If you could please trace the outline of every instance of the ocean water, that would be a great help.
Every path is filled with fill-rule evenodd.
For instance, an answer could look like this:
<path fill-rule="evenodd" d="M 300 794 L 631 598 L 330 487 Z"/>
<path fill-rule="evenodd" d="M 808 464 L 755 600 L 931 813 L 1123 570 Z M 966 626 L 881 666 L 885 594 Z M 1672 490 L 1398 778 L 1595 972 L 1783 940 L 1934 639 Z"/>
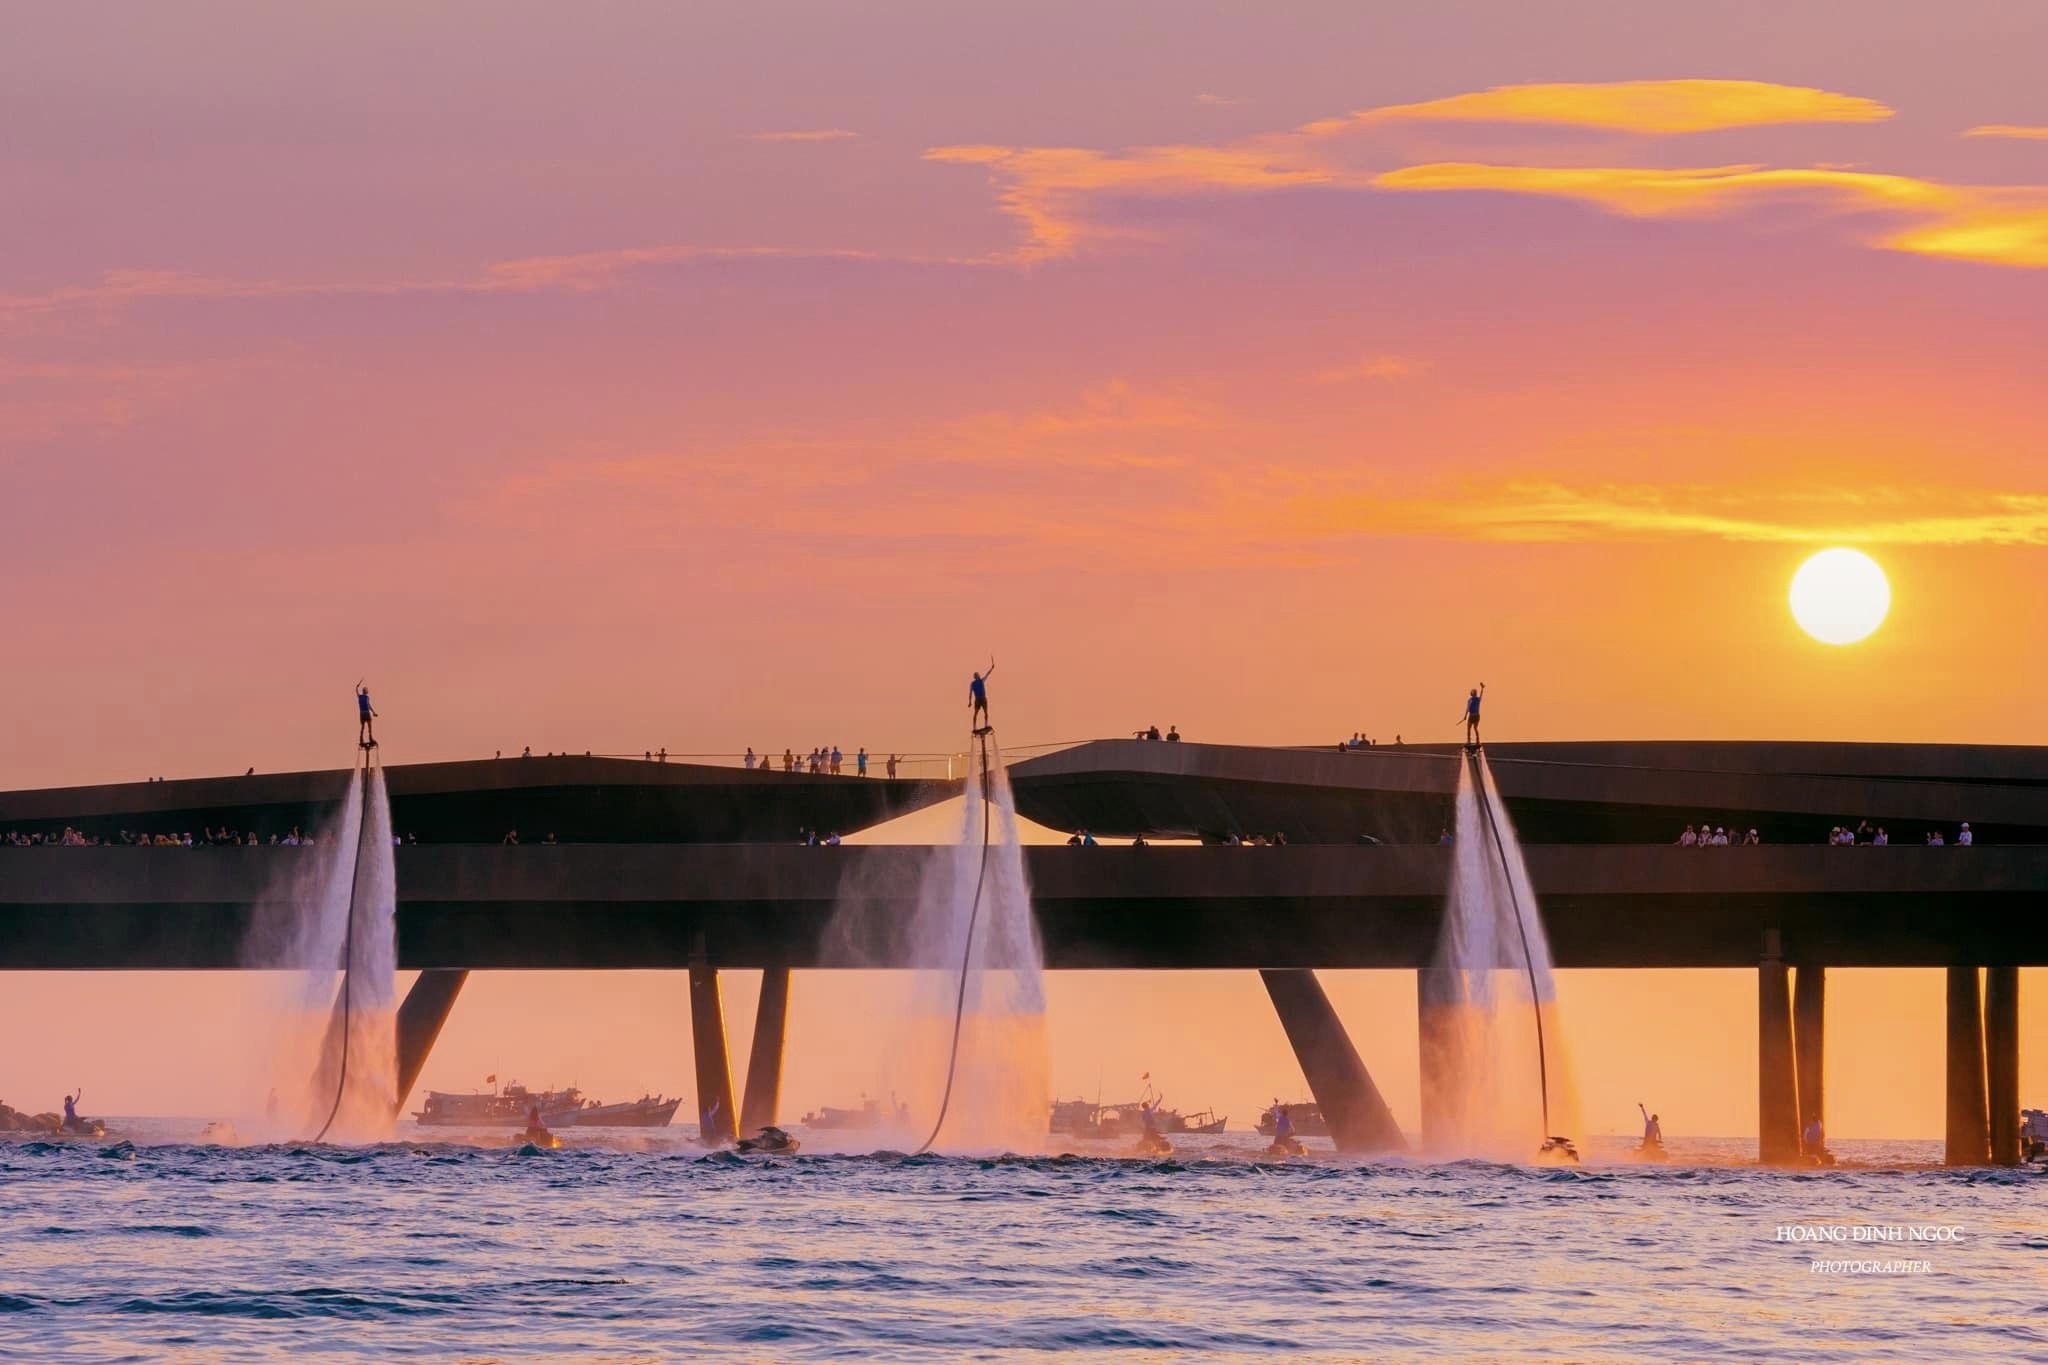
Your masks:
<path fill-rule="evenodd" d="M 1064 1351 L 1142 1359 L 1195 1355 L 1566 1360 L 2048 1359 L 2048 1171 L 1943 1171 L 1935 1144 L 1839 1144 L 1854 1168 L 1786 1173 L 1741 1166 L 1742 1143 L 1674 1141 L 1671 1166 L 1633 1166 L 1599 1143 L 1581 1168 L 1347 1159 L 1325 1152 L 1288 1164 L 1261 1161 L 1256 1134 L 1181 1139 L 1174 1159 L 1138 1162 L 1095 1147 L 1071 1157 L 1003 1159 L 840 1154 L 758 1160 L 698 1150 L 683 1131 L 581 1135 L 561 1151 L 453 1144 L 401 1130 L 399 1141 L 369 1147 L 199 1146 L 194 1122 L 114 1120 L 133 1145 L 0 1141 L 0 1357 L 81 1359 L 442 1358 L 990 1359 Z M 1781 1241 L 1779 1227 L 1953 1228 L 1954 1241 L 1865 1245 Z M 1867 1269 L 1885 1262 L 1925 1262 L 1910 1274 Z M 1867 1268 L 1818 1272 L 1818 1258 Z"/>

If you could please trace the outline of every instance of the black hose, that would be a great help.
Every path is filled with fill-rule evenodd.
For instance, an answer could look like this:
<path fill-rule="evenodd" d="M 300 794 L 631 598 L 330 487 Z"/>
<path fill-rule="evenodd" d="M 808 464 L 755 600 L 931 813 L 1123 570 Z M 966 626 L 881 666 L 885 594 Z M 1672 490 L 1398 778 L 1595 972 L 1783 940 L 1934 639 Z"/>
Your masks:
<path fill-rule="evenodd" d="M 1541 999 L 1525 925 L 1512 873 L 1494 814 L 1479 751 L 1474 748 L 1469 755 L 1477 795 L 1485 813 L 1513 908 L 1531 989 L 1538 1051 L 1540 1095 L 1544 1136 L 1550 1138 L 1547 1093 L 1547 1062 L 1541 1013 Z"/>
<path fill-rule="evenodd" d="M 353 935 L 356 916 L 356 891 L 366 831 L 370 793 L 368 785 L 369 751 L 366 747 L 363 752 L 357 848 L 352 859 L 343 955 L 342 1016 L 343 1029 L 336 1091 L 329 1115 L 313 1139 L 316 1143 L 324 1140 L 337 1118 L 345 1090 L 350 1047 L 349 1036 L 352 1030 Z"/>
<path fill-rule="evenodd" d="M 960 1037 L 964 1018 L 964 1001 L 971 961 L 973 942 L 991 845 L 992 781 L 989 767 L 987 734 L 978 735 L 980 746 L 984 812 L 984 824 L 981 856 L 962 956 L 946 1079 L 934 1128 L 915 1154 L 921 1155 L 929 1151 L 935 1143 L 946 1119 L 956 1075 Z"/>

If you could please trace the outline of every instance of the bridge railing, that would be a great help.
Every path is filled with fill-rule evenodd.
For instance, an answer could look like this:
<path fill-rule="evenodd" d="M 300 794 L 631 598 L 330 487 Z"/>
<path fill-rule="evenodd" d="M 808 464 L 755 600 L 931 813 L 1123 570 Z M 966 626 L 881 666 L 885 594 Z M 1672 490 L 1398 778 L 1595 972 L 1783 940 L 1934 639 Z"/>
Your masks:
<path fill-rule="evenodd" d="M 970 755 L 965 749 L 947 752 L 896 752 L 897 777 L 956 780 L 968 773 Z M 657 749 L 638 752 L 612 752 L 584 755 L 623 760 L 684 763 L 745 768 L 746 752 L 697 752 Z M 1004 765 L 1083 744 L 1088 740 L 1065 740 L 1030 743 L 1001 749 Z M 868 749 L 868 777 L 885 777 L 891 751 Z M 784 772 L 782 753 L 760 753 L 755 756 L 755 767 L 772 772 Z M 849 776 L 857 774 L 857 750 L 842 750 L 839 775 Z M 792 752 L 795 766 L 788 771 L 809 773 L 808 754 Z"/>

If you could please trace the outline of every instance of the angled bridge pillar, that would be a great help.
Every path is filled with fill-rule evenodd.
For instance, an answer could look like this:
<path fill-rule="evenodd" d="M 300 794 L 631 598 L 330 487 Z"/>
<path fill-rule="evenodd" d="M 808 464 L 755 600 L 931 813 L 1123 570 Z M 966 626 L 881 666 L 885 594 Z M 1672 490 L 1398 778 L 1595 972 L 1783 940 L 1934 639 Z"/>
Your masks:
<path fill-rule="evenodd" d="M 1339 1151 L 1366 1152 L 1406 1150 L 1406 1142 L 1313 970 L 1300 969 L 1262 969 L 1260 975 Z"/>

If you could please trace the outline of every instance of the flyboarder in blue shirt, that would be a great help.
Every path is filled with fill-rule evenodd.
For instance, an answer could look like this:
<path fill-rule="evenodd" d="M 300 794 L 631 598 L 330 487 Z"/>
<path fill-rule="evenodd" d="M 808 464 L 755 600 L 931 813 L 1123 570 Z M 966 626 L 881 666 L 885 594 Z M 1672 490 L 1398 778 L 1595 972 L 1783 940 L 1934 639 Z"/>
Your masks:
<path fill-rule="evenodd" d="M 355 691 L 359 708 L 359 745 L 365 749 L 375 747 L 373 720 L 378 713 L 373 709 L 368 691 L 360 680 Z"/>
<path fill-rule="evenodd" d="M 1466 744 L 1468 748 L 1477 748 L 1479 744 L 1479 730 L 1484 686 L 1483 682 L 1478 688 L 1472 689 L 1465 706 L 1464 721 L 1466 732 Z"/>
<path fill-rule="evenodd" d="M 988 727 L 988 704 L 986 688 L 986 678 L 992 674 L 994 665 L 992 660 L 987 670 L 975 673 L 969 686 L 970 696 L 971 718 L 976 724 L 977 731 Z"/>

